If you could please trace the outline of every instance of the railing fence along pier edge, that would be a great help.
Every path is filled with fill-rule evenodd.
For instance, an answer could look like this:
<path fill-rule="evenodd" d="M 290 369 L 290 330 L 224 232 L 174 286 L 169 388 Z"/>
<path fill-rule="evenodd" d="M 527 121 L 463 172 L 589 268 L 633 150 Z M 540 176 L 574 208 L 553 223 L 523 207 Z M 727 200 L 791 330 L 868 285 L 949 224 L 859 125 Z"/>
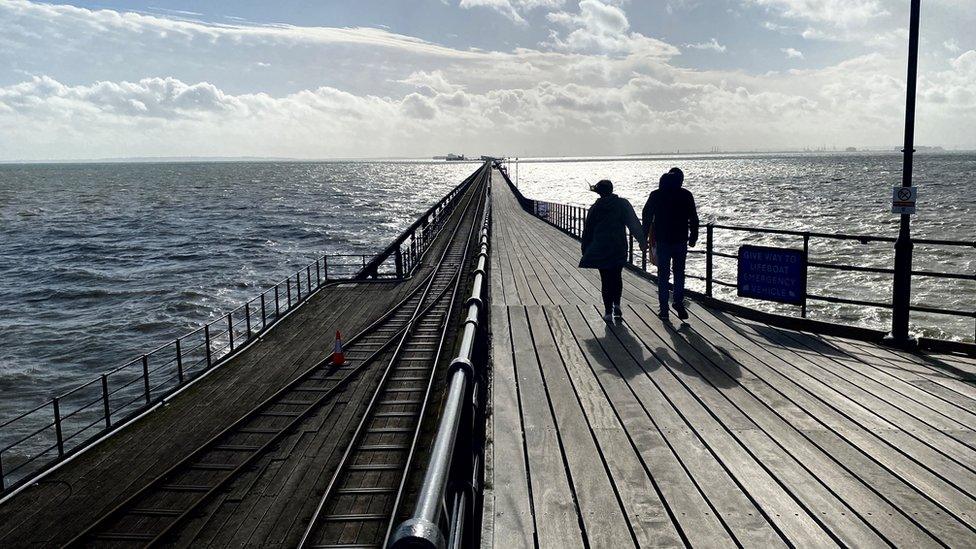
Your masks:
<path fill-rule="evenodd" d="M 811 239 L 855 241 L 865 244 L 872 242 L 894 243 L 897 237 L 876 235 L 857 235 L 760 227 L 752 227 L 708 222 L 702 226 L 705 234 L 705 249 L 690 249 L 688 254 L 705 256 L 705 274 L 686 274 L 686 278 L 701 280 L 705 285 L 704 293 L 690 291 L 686 292 L 709 304 L 749 318 L 758 319 L 783 327 L 844 336 L 881 343 L 888 332 L 864 327 L 844 325 L 808 318 L 807 301 L 815 301 L 894 310 L 896 298 L 890 303 L 825 295 L 804 291 L 799 318 L 763 311 L 714 297 L 714 286 L 737 288 L 736 283 L 716 278 L 714 271 L 714 258 L 737 259 L 737 255 L 715 250 L 715 231 L 741 232 L 753 234 L 773 234 L 801 239 L 804 257 L 808 256 Z M 502 170 L 502 174 L 523 209 L 576 239 L 581 238 L 587 207 L 527 199 Z M 976 344 L 923 337 L 916 342 L 924 349 L 976 355 Z M 656 276 L 650 273 L 647 254 L 637 249 L 634 237 L 630 234 L 629 241 L 628 269 L 657 282 Z M 807 268 L 894 275 L 896 269 L 887 267 L 871 267 L 807 261 Z M 972 318 L 974 322 L 974 340 L 976 340 L 976 309 L 966 310 L 909 304 L 909 311 Z M 976 280 L 976 274 L 911 270 L 909 276 L 922 278 Z M 933 246 L 976 249 L 976 242 L 935 239 L 912 239 L 913 244 Z"/>

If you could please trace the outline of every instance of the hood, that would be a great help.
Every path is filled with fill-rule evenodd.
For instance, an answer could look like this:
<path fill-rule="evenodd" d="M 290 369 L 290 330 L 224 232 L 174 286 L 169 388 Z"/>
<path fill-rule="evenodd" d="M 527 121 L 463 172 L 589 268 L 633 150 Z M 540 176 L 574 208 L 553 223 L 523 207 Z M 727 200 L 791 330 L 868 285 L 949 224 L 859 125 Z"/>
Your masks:
<path fill-rule="evenodd" d="M 681 187 L 683 182 L 674 177 L 667 176 L 663 177 L 659 184 L 659 189 L 677 189 Z"/>

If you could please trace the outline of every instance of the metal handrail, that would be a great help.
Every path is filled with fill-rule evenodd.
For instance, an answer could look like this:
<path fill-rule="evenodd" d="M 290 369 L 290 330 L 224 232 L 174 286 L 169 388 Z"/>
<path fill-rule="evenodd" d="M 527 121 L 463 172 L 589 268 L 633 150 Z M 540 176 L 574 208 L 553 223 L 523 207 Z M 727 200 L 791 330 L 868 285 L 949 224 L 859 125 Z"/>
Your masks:
<path fill-rule="evenodd" d="M 482 400 L 476 397 L 482 372 L 474 366 L 475 344 L 485 335 L 482 327 L 485 311 L 483 292 L 486 286 L 489 248 L 490 220 L 490 202 L 486 201 L 477 264 L 473 271 L 472 294 L 466 301 L 467 313 L 463 326 L 458 353 L 449 366 L 448 389 L 424 476 L 411 517 L 399 525 L 391 536 L 389 546 L 394 549 L 417 548 L 433 548 L 469 546 L 461 537 L 473 529 L 463 527 L 475 515 L 475 506 L 480 494 L 480 448 L 467 448 L 469 460 L 455 459 L 465 457 L 464 447 L 459 448 L 458 434 L 462 423 L 476 425 L 483 410 L 476 403 Z M 467 433 L 467 441 L 477 437 L 475 433 Z M 442 517 L 442 509 L 447 511 L 447 517 Z M 446 527 L 441 529 L 442 518 Z"/>
<path fill-rule="evenodd" d="M 737 253 L 726 253 L 714 250 L 714 230 L 724 230 L 757 234 L 772 234 L 802 238 L 804 254 L 808 254 L 811 239 L 827 239 L 855 241 L 865 244 L 873 242 L 893 243 L 897 238 L 880 235 L 860 235 L 806 231 L 787 229 L 709 223 L 704 225 L 706 245 L 706 250 L 688 250 L 692 254 L 705 256 L 705 273 L 703 277 L 687 273 L 686 277 L 703 280 L 705 284 L 705 296 L 713 297 L 713 285 L 737 289 L 737 284 L 716 278 L 713 273 L 713 257 L 738 259 Z M 581 238 L 588 207 L 522 198 L 518 200 L 528 212 L 576 238 Z M 895 309 L 892 303 L 853 299 L 836 296 L 826 296 L 807 292 L 800 307 L 800 317 L 807 318 L 807 301 L 818 301 L 890 309 Z M 818 262 L 807 262 L 809 268 L 881 274 L 895 274 L 894 268 Z M 921 312 L 951 316 L 976 318 L 976 308 L 970 311 L 941 307 L 920 306 L 909 304 L 909 311 Z M 976 280 L 976 273 L 942 272 L 922 270 L 911 270 L 911 276 L 940 279 Z M 912 238 L 913 244 L 961 248 L 976 248 L 976 241 Z M 630 248 L 627 261 L 641 271 L 648 272 L 647 254 L 635 249 L 635 235 L 629 235 Z M 976 340 L 976 327 L 974 327 L 974 340 Z"/>

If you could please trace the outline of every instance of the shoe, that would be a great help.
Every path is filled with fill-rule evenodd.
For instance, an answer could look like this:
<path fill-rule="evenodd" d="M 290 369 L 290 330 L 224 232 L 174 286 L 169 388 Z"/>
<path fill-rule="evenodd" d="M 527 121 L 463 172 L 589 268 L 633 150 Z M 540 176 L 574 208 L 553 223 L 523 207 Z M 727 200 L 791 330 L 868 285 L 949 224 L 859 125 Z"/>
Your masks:
<path fill-rule="evenodd" d="M 663 321 L 669 321 L 670 319 L 669 313 L 667 310 L 663 310 L 659 312 L 657 316 Z"/>
<path fill-rule="evenodd" d="M 613 321 L 613 317 L 612 313 L 606 313 L 603 317 L 604 320 L 608 323 L 612 323 Z"/>
<path fill-rule="evenodd" d="M 673 305 L 676 311 L 679 319 L 686 320 L 690 317 L 683 303 L 677 303 Z"/>
<path fill-rule="evenodd" d="M 614 305 L 613 308 L 612 315 L 617 319 L 622 319 L 622 311 L 619 305 Z"/>

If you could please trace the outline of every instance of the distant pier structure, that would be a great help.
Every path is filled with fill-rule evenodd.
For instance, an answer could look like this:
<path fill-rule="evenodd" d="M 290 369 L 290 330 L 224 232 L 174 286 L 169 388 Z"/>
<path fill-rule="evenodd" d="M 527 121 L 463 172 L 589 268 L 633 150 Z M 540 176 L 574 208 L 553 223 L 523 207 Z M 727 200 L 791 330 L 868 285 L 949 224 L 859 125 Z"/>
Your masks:
<path fill-rule="evenodd" d="M 600 316 L 599 275 L 577 267 L 585 208 L 530 199 L 511 184 L 502 161 L 490 157 L 376 256 L 356 258 L 342 271 L 339 257 L 322 258 L 221 319 L 13 420 L 0 417 L 0 547 L 498 547 L 613 547 L 976 546 L 976 352 L 970 343 L 922 340 L 912 352 L 879 344 L 884 333 L 806 318 L 806 301 L 820 298 L 813 287 L 793 296 L 799 315 L 785 317 L 722 301 L 714 288 L 738 283 L 718 278 L 712 261 L 738 259 L 714 248 L 719 234 L 775 229 L 708 226 L 702 251 L 704 292 L 692 295 L 688 323 L 665 323 L 655 315 L 656 287 L 647 258 L 635 249 L 624 275 L 624 320 L 610 324 Z M 804 267 L 819 268 L 806 254 L 811 238 L 880 238 L 798 232 Z M 345 334 L 344 363 L 333 356 L 336 330 Z M 976 312 L 930 308 L 917 310 L 976 319 Z M 46 418 L 39 428 L 21 428 L 33 414 Z"/>

